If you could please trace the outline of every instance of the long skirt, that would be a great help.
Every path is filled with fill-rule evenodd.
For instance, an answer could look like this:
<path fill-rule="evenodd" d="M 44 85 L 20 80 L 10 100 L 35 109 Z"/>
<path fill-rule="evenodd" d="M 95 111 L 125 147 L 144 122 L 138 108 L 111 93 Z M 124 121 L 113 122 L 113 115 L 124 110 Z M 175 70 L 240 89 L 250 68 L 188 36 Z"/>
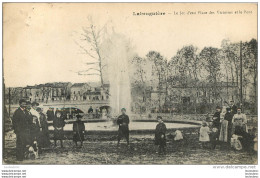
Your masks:
<path fill-rule="evenodd" d="M 226 142 L 227 142 L 228 138 L 228 121 L 227 120 L 223 120 L 221 124 L 220 134 L 219 137 L 219 141 Z"/>
<path fill-rule="evenodd" d="M 49 132 L 45 130 L 41 131 L 40 133 L 38 141 L 39 139 L 38 143 L 39 141 L 39 145 L 42 149 L 43 148 L 50 146 L 51 142 L 50 143 Z"/>

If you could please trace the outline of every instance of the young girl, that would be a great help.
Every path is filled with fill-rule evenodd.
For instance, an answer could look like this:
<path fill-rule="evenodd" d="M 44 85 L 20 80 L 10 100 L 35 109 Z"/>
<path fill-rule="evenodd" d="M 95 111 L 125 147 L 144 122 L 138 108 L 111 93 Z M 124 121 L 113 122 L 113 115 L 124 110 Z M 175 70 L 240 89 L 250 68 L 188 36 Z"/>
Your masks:
<path fill-rule="evenodd" d="M 83 146 L 84 136 L 85 131 L 85 127 L 84 122 L 81 121 L 82 116 L 78 114 L 76 117 L 77 117 L 77 119 L 73 124 L 73 140 L 76 146 L 77 146 L 77 142 L 80 141 L 81 145 L 81 147 Z"/>
<path fill-rule="evenodd" d="M 159 116 L 156 118 L 158 119 L 158 123 L 156 127 L 155 134 L 155 145 L 159 145 L 159 153 L 160 155 L 163 151 L 163 154 L 166 154 L 166 149 L 165 151 L 166 143 L 166 130 L 167 130 L 166 126 L 162 120 L 162 118 L 163 117 Z"/>
<path fill-rule="evenodd" d="M 204 121 L 203 120 L 202 127 L 200 129 L 200 135 L 199 140 L 202 144 L 202 147 L 205 148 L 207 143 L 210 141 L 209 136 L 210 130 L 206 122 Z"/>
<path fill-rule="evenodd" d="M 54 142 L 55 146 L 57 146 L 56 142 L 58 141 L 56 140 L 60 140 L 61 148 L 63 148 L 64 131 L 63 129 L 65 125 L 65 122 L 63 116 L 62 118 L 62 113 L 59 111 L 57 111 L 56 114 L 56 116 L 53 121 L 54 133 Z"/>

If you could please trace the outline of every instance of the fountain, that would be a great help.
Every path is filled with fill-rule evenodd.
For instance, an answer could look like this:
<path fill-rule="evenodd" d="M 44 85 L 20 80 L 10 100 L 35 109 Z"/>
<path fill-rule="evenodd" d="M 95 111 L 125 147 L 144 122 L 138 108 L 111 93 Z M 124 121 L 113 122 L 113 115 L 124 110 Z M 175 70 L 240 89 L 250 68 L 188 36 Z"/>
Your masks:
<path fill-rule="evenodd" d="M 103 71 L 105 80 L 109 81 L 110 85 L 110 106 L 112 110 L 111 113 L 112 118 L 96 120 L 89 120 L 91 119 L 84 120 L 86 127 L 87 135 L 98 135 L 98 134 L 102 135 L 111 134 L 116 135 L 118 128 L 112 121 L 115 121 L 117 117 L 121 114 L 121 108 L 126 108 L 127 113 L 130 117 L 130 123 L 129 125 L 130 133 L 142 133 L 140 134 L 149 133 L 149 134 L 154 133 L 154 131 L 157 123 L 155 119 L 145 120 L 138 118 L 133 119 L 131 112 L 131 88 L 129 74 L 130 69 L 129 61 L 133 56 L 133 51 L 127 39 L 122 35 L 114 32 L 101 44 L 101 52 L 104 58 L 103 65 L 106 65 L 108 67 Z M 176 123 L 175 121 L 171 120 L 166 122 L 166 126 L 169 131 L 173 131 L 179 129 L 184 129 L 188 128 L 197 129 L 199 128 L 200 123 L 184 122 L 180 122 Z M 72 129 L 72 123 L 67 123 L 64 129 L 66 133 L 70 133 Z M 52 125 L 49 130 L 53 130 Z"/>
<path fill-rule="evenodd" d="M 108 78 L 110 85 L 110 105 L 112 109 L 111 115 L 116 116 L 120 114 L 121 108 L 126 108 L 128 114 L 130 114 L 131 110 L 131 91 L 129 75 L 129 66 L 130 66 L 128 62 L 132 55 L 127 45 L 128 45 L 127 40 L 123 37 L 125 36 L 115 33 L 113 33 L 110 38 L 109 40 L 107 60 L 108 68 Z"/>

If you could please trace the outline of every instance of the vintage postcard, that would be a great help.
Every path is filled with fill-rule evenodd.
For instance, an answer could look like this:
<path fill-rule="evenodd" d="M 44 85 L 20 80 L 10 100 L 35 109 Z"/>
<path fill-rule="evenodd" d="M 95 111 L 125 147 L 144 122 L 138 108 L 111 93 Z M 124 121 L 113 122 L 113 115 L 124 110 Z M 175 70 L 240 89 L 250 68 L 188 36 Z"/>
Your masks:
<path fill-rule="evenodd" d="M 258 101 L 258 72 L 257 3 L 3 3 L 3 130 L 2 165 L 99 165 L 103 164 L 114 165 L 155 165 L 249 165 L 253 166 L 258 164 L 258 115 L 257 111 Z"/>

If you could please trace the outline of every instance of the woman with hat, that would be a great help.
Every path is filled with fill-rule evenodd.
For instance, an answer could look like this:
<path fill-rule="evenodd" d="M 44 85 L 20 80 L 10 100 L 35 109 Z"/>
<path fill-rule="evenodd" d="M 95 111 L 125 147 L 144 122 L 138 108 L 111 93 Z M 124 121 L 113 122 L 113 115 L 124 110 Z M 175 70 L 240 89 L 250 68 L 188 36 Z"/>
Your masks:
<path fill-rule="evenodd" d="M 43 108 L 38 108 L 36 109 L 37 111 L 40 115 L 40 123 L 41 125 L 39 139 L 39 143 L 38 143 L 40 148 L 42 148 L 50 146 L 50 140 L 49 136 L 48 123 L 45 115 L 43 114 L 42 109 Z"/>
<path fill-rule="evenodd" d="M 228 120 L 225 119 L 225 118 L 227 111 L 227 107 L 225 106 L 223 106 L 222 111 L 220 115 L 220 123 L 221 121 L 220 130 L 219 141 L 223 143 L 227 143 L 228 139 Z"/>
<path fill-rule="evenodd" d="M 56 113 L 56 115 L 53 121 L 54 133 L 54 143 L 56 147 L 57 145 L 57 140 L 60 140 L 61 147 L 63 147 L 64 132 L 63 128 L 64 130 L 65 123 L 64 118 L 62 116 L 62 112 L 59 110 L 57 110 Z"/>
<path fill-rule="evenodd" d="M 73 124 L 73 141 L 74 141 L 76 146 L 77 146 L 77 142 L 80 141 L 81 143 L 81 147 L 83 146 L 84 136 L 85 130 L 85 126 L 83 122 L 81 120 L 82 116 L 78 114 L 77 116 L 76 114 L 77 119 Z"/>

